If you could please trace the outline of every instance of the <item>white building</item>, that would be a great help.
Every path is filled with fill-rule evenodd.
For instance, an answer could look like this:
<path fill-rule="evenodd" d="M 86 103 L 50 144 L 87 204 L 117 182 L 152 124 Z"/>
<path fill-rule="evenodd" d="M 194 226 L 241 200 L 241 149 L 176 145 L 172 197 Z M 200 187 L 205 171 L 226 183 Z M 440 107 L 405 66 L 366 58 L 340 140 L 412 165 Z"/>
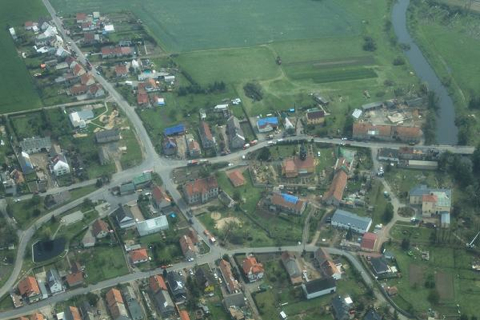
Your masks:
<path fill-rule="evenodd" d="M 47 281 L 50 291 L 53 295 L 61 293 L 65 291 L 65 287 L 63 286 L 61 278 L 58 273 L 59 272 L 55 269 L 50 269 L 47 273 L 46 275 Z"/>
<path fill-rule="evenodd" d="M 71 173 L 70 172 L 70 167 L 65 156 L 62 154 L 58 154 L 53 158 L 52 163 L 52 171 L 57 177 L 60 176 Z"/>
<path fill-rule="evenodd" d="M 336 281 L 332 278 L 320 278 L 302 284 L 302 288 L 307 299 L 311 299 L 322 296 L 328 294 L 336 292 Z"/>
<path fill-rule="evenodd" d="M 84 110 L 84 111 L 69 113 L 69 118 L 74 128 L 85 128 L 88 120 L 93 119 L 94 115 L 92 111 L 90 110 Z"/>
<path fill-rule="evenodd" d="M 139 222 L 137 222 L 137 230 L 140 236 L 144 236 L 155 233 L 165 230 L 168 230 L 169 226 L 166 216 L 162 215 L 162 216 L 157 217 Z"/>

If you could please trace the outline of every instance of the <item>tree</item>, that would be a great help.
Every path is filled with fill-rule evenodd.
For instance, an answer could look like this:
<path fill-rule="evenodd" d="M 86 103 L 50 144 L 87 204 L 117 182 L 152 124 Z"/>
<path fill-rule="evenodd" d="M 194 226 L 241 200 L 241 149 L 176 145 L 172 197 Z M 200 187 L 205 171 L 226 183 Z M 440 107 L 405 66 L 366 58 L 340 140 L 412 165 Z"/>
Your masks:
<path fill-rule="evenodd" d="M 90 292 L 86 294 L 86 298 L 88 303 L 92 306 L 95 306 L 97 303 L 99 299 L 98 295 L 94 294 Z"/>
<path fill-rule="evenodd" d="M 407 250 L 409 250 L 410 246 L 410 240 L 408 238 L 404 238 L 401 243 L 401 248 L 406 251 Z"/>
<path fill-rule="evenodd" d="M 41 202 L 41 198 L 38 194 L 34 194 L 31 199 L 30 199 L 28 203 L 30 207 L 31 206 L 36 206 L 40 204 Z"/>
<path fill-rule="evenodd" d="M 271 157 L 271 153 L 269 148 L 262 148 L 257 157 L 258 160 L 263 161 L 269 161 Z"/>
<path fill-rule="evenodd" d="M 353 237 L 353 232 L 351 228 L 349 228 L 346 235 L 346 240 L 351 241 Z"/>
<path fill-rule="evenodd" d="M 431 290 L 427 298 L 430 303 L 434 305 L 437 305 L 439 303 L 440 297 L 438 291 L 434 289 L 435 290 Z"/>
<path fill-rule="evenodd" d="M 372 52 L 375 51 L 376 51 L 377 47 L 375 42 L 373 38 L 369 36 L 365 36 L 364 39 L 363 50 Z"/>
<path fill-rule="evenodd" d="M 394 209 L 392 204 L 390 203 L 389 202 L 385 208 L 382 219 L 385 224 L 387 224 L 393 219 L 394 213 Z"/>

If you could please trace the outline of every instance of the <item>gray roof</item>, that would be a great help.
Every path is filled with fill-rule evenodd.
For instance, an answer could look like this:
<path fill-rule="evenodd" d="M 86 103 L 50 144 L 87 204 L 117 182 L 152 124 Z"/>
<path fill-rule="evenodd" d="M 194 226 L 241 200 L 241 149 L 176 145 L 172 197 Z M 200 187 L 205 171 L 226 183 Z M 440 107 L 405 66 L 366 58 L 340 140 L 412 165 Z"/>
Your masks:
<path fill-rule="evenodd" d="M 127 206 L 119 206 L 119 207 L 114 213 L 115 216 L 118 222 L 126 221 L 134 219 L 134 217 L 129 207 Z"/>
<path fill-rule="evenodd" d="M 374 271 L 377 275 L 380 274 L 384 273 L 388 271 L 388 267 L 387 260 L 383 257 L 372 257 L 370 260 L 372 266 L 374 270 Z"/>
<path fill-rule="evenodd" d="M 23 139 L 20 143 L 22 150 L 27 152 L 31 150 L 38 149 L 50 149 L 52 144 L 51 141 L 50 137 L 42 137 L 44 138 L 38 137 L 33 137 L 31 138 L 27 138 Z"/>
<path fill-rule="evenodd" d="M 167 316 L 171 314 L 175 313 L 175 308 L 172 300 L 168 292 L 168 291 L 163 290 L 159 290 L 158 292 L 154 294 L 154 299 L 157 306 L 157 307 L 162 314 L 162 316 Z"/>
<path fill-rule="evenodd" d="M 362 105 L 362 108 L 364 111 L 377 108 L 381 107 L 384 104 L 381 102 L 373 102 L 371 103 L 370 103 Z"/>
<path fill-rule="evenodd" d="M 335 317 L 336 320 L 345 320 L 350 319 L 349 314 L 349 308 L 347 304 L 345 303 L 345 299 L 340 296 L 335 296 L 332 300 L 332 307 L 334 311 Z"/>
<path fill-rule="evenodd" d="M 119 130 L 115 129 L 111 129 L 113 130 L 108 130 L 102 131 L 95 133 L 95 137 L 98 143 L 106 139 L 109 140 L 113 139 L 114 137 L 116 140 L 120 139 L 120 137 Z"/>
<path fill-rule="evenodd" d="M 235 116 L 231 116 L 227 121 L 227 130 L 229 137 L 237 136 L 241 136 L 243 138 L 245 137 L 244 133 L 241 127 L 239 120 Z"/>
<path fill-rule="evenodd" d="M 243 292 L 239 292 L 237 293 L 226 295 L 224 297 L 224 304 L 227 309 L 232 306 L 241 307 L 245 305 L 245 301 Z"/>
<path fill-rule="evenodd" d="M 332 218 L 332 222 L 334 222 L 346 225 L 350 225 L 350 226 L 365 230 L 368 228 L 372 221 L 372 219 L 367 217 L 361 217 L 355 214 L 339 209 L 337 209 L 334 214 Z"/>
<path fill-rule="evenodd" d="M 94 114 L 92 110 L 83 110 L 76 113 L 78 114 L 78 115 L 81 120 L 87 120 L 92 119 L 94 118 Z"/>
<path fill-rule="evenodd" d="M 334 279 L 332 278 L 319 278 L 314 280 L 307 282 L 304 284 L 306 292 L 310 294 L 311 293 L 313 293 L 329 289 L 332 289 L 336 287 L 336 283 Z"/>
<path fill-rule="evenodd" d="M 365 315 L 366 316 L 362 319 L 365 320 L 382 320 L 382 318 L 374 309 L 370 309 Z"/>
<path fill-rule="evenodd" d="M 182 295 L 186 295 L 185 280 L 179 273 L 175 271 L 172 271 L 167 274 L 167 281 L 170 288 L 170 289 L 175 296 Z"/>
<path fill-rule="evenodd" d="M 143 312 L 143 310 L 140 305 L 136 298 L 134 291 L 133 293 L 133 288 L 127 285 L 127 289 L 123 290 L 123 294 L 127 304 L 130 315 L 132 320 L 139 320 L 144 318 L 145 316 Z"/>
<path fill-rule="evenodd" d="M 384 148 L 382 148 L 378 150 L 378 157 L 393 158 L 398 158 L 399 153 L 398 149 Z"/>
<path fill-rule="evenodd" d="M 159 231 L 168 229 L 169 227 L 168 221 L 165 215 L 162 215 L 157 217 L 142 221 L 137 223 L 137 230 L 140 235 L 141 236 L 149 234 L 153 232 L 159 232 Z"/>
<path fill-rule="evenodd" d="M 433 192 L 444 192 L 451 200 L 452 196 L 451 193 L 451 189 L 440 189 L 428 188 L 428 186 L 426 185 L 417 185 L 410 190 L 409 193 L 410 196 L 420 196 L 432 193 Z"/>
<path fill-rule="evenodd" d="M 297 277 L 301 276 L 301 273 L 298 265 L 294 256 L 289 253 L 286 253 L 282 254 L 282 262 L 290 277 Z"/>
<path fill-rule="evenodd" d="M 134 192 L 135 188 L 135 185 L 131 182 L 123 184 L 120 187 L 120 193 Z"/>
<path fill-rule="evenodd" d="M 61 284 L 61 278 L 59 275 L 57 270 L 55 269 L 52 269 L 48 270 L 46 275 L 47 281 L 47 282 L 50 287 L 56 284 Z"/>

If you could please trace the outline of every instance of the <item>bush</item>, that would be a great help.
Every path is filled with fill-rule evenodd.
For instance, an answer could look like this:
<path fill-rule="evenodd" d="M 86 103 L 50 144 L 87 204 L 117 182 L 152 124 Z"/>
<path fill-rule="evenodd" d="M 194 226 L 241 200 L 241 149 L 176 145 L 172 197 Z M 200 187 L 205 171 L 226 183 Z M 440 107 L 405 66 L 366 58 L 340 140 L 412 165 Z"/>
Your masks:
<path fill-rule="evenodd" d="M 255 101 L 261 101 L 263 98 L 263 94 L 260 85 L 256 83 L 248 82 L 243 88 L 246 96 L 254 100 Z"/>
<path fill-rule="evenodd" d="M 376 51 L 377 47 L 375 42 L 373 38 L 369 36 L 365 36 L 364 39 L 363 50 L 372 52 L 375 51 Z"/>
<path fill-rule="evenodd" d="M 393 65 L 396 66 L 404 65 L 405 63 L 405 61 L 403 57 L 396 57 L 393 61 Z"/>

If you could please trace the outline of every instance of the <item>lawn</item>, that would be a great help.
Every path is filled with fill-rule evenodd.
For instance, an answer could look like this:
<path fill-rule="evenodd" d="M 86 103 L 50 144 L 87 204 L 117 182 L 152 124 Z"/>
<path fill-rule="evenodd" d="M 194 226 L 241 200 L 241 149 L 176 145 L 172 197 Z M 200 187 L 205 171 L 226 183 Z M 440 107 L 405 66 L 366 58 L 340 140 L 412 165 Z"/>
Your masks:
<path fill-rule="evenodd" d="M 414 13 L 410 19 L 409 23 L 419 45 L 437 74 L 452 95 L 455 104 L 457 117 L 473 114 L 478 118 L 480 114 L 477 110 L 473 110 L 466 108 L 472 96 L 478 96 L 478 89 L 480 85 L 479 73 L 480 67 L 477 62 L 480 51 L 478 28 L 480 27 L 480 17 L 476 14 L 469 15 L 456 13 L 458 9 L 457 5 L 462 1 L 455 0 L 441 0 L 454 6 L 448 15 L 448 7 L 441 7 L 415 1 Z M 478 121 L 472 121 L 472 128 L 463 133 L 460 129 L 461 140 L 470 144 L 477 144 L 480 138 L 473 133 L 479 131 L 480 125 Z M 480 7 L 478 3 L 473 2 L 472 9 L 477 11 Z M 463 10 L 467 3 L 462 3 Z"/>
<path fill-rule="evenodd" d="M 2 27 L 0 34 L 0 45 L 2 52 L 0 55 L 0 68 L 2 75 L 2 86 L 0 86 L 0 113 L 2 113 L 39 108 L 43 106 L 27 68 L 15 49 L 15 45 L 6 27 L 8 25 L 14 27 L 18 33 L 22 30 L 25 21 L 30 20 L 37 19 L 48 14 L 40 0 L 20 0 L 18 1 L 0 1 L 0 23 Z"/>
<path fill-rule="evenodd" d="M 362 26 L 359 17 L 349 10 L 348 1 L 314 1 L 302 0 L 295 2 L 284 0 L 258 2 L 253 0 L 238 2 L 231 1 L 209 0 L 205 2 L 198 2 L 190 0 L 183 2 L 168 0 L 160 2 L 153 0 L 134 1 L 122 0 L 109 0 L 105 1 L 93 0 L 54 0 L 51 4 L 64 15 L 68 13 L 99 11 L 104 12 L 115 11 L 119 8 L 126 10 L 131 10 L 141 19 L 164 47 L 170 51 L 188 51 L 201 49 L 225 47 L 241 47 L 261 44 L 277 41 L 342 36 L 354 34 L 358 34 Z M 204 23 L 207 16 L 209 23 Z"/>
<path fill-rule="evenodd" d="M 31 199 L 18 202 L 13 202 L 11 199 L 8 203 L 7 211 L 9 215 L 14 217 L 18 225 L 21 229 L 25 229 L 29 227 L 34 221 L 42 216 L 48 212 L 44 205 L 44 199 L 46 198 L 36 195 Z M 71 197 L 70 202 L 89 194 L 96 190 L 96 186 L 94 185 L 84 187 L 75 189 L 70 191 Z M 61 204 L 65 205 L 66 203 Z M 54 210 L 55 208 L 51 209 Z"/>
<path fill-rule="evenodd" d="M 127 148 L 126 152 L 122 154 L 120 161 L 122 166 L 122 169 L 126 169 L 137 165 L 141 163 L 142 157 L 142 152 L 138 141 L 133 130 L 132 126 L 130 130 L 125 130 L 121 132 L 122 137 L 121 144 Z"/>
<path fill-rule="evenodd" d="M 333 295 L 328 295 L 310 300 L 305 299 L 301 286 L 294 287 L 290 285 L 285 269 L 278 258 L 271 257 L 266 262 L 265 258 L 261 260 L 265 268 L 265 276 L 263 282 L 270 288 L 265 291 L 254 294 L 260 314 L 265 316 L 268 315 L 279 314 L 280 311 L 284 311 L 290 319 L 332 319 L 332 316 L 326 310 L 326 306 L 330 304 Z M 360 299 L 366 294 L 367 290 L 361 282 L 356 281 L 355 277 L 352 273 L 347 262 L 342 260 L 343 265 L 346 266 L 346 271 L 341 280 L 337 282 L 337 293 L 341 295 L 350 295 L 354 301 L 358 304 Z M 366 301 L 364 300 L 364 306 Z"/>
<path fill-rule="evenodd" d="M 74 254 L 79 261 L 85 265 L 85 272 L 88 276 L 85 281 L 90 284 L 94 284 L 99 282 L 105 280 L 121 276 L 128 273 L 128 271 L 122 248 L 121 246 L 102 246 L 86 250 Z"/>

